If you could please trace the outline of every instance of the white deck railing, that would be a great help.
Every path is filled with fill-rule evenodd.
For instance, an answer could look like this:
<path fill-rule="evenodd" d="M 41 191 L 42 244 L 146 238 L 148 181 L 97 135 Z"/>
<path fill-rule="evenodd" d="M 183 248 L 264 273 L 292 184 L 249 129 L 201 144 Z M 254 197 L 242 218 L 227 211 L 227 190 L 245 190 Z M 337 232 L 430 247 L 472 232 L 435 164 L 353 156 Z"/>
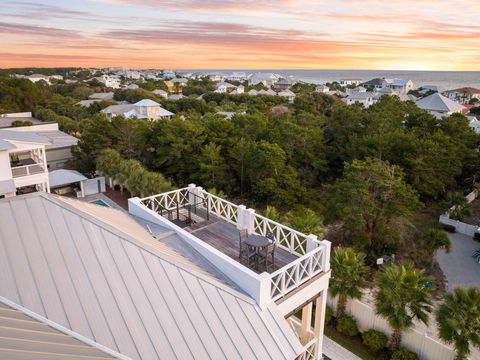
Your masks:
<path fill-rule="evenodd" d="M 207 208 L 209 212 L 220 218 L 221 218 L 230 223 L 236 224 L 238 220 L 238 206 L 226 200 L 212 194 L 211 194 L 204 190 L 200 190 L 198 195 L 206 200 L 206 205 L 204 201 L 203 204 Z"/>
<path fill-rule="evenodd" d="M 311 360 L 316 359 L 317 349 L 318 340 L 314 338 L 311 340 L 304 346 L 303 351 L 296 359 L 297 360 Z"/>
<path fill-rule="evenodd" d="M 269 232 L 273 234 L 275 238 L 277 246 L 278 246 L 295 255 L 300 256 L 305 254 L 307 250 L 307 235 L 281 224 L 261 215 L 255 213 L 253 220 L 253 229 L 256 234 L 264 236 Z"/>
<path fill-rule="evenodd" d="M 156 212 L 166 211 L 170 211 L 176 209 L 178 204 L 180 207 L 189 203 L 189 188 L 183 188 L 181 189 L 175 190 L 156 195 L 154 195 L 141 199 L 141 202 L 150 209 Z"/>
<path fill-rule="evenodd" d="M 45 172 L 45 170 L 43 166 L 39 164 L 30 164 L 28 165 L 19 166 L 13 167 L 11 169 L 13 178 L 24 176 L 27 176 L 41 173 Z"/>
<path fill-rule="evenodd" d="M 273 301 L 277 300 L 323 271 L 325 270 L 325 257 L 327 252 L 324 246 L 318 241 L 318 247 L 292 262 L 270 274 L 271 282 L 271 296 Z"/>
<path fill-rule="evenodd" d="M 178 208 L 178 206 L 194 205 L 207 211 L 207 214 L 213 215 L 235 225 L 239 229 L 247 229 L 249 232 L 264 236 L 270 231 L 274 236 L 277 246 L 299 257 L 285 266 L 270 274 L 264 274 L 263 280 L 269 282 L 265 289 L 271 300 L 276 301 L 323 271 L 329 271 L 330 244 L 325 241 L 318 241 L 314 235 L 306 235 L 289 227 L 255 213 L 253 209 L 247 209 L 241 205 L 236 205 L 215 195 L 209 193 L 201 188 L 192 185 L 188 187 L 140 199 L 140 203 L 155 212 L 161 214 L 165 210 L 170 211 Z"/>

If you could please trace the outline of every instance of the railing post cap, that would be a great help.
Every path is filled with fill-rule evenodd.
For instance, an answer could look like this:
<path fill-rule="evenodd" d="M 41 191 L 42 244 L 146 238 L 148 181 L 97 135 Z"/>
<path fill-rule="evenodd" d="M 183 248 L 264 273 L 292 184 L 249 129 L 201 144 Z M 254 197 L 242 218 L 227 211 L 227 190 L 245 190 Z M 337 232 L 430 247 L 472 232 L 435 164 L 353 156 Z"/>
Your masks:
<path fill-rule="evenodd" d="M 244 205 L 238 205 L 238 208 L 241 209 L 246 210 L 246 206 Z"/>
<path fill-rule="evenodd" d="M 192 183 L 188 184 L 188 187 L 196 187 L 196 184 Z"/>

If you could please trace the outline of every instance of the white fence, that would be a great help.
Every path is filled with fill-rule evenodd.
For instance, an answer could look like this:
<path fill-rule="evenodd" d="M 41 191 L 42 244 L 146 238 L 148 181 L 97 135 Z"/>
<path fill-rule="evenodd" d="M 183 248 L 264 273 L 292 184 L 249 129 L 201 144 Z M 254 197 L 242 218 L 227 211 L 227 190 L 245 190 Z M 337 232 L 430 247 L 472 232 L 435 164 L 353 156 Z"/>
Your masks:
<path fill-rule="evenodd" d="M 453 349 L 427 333 L 427 327 L 418 324 L 414 329 L 402 335 L 402 346 L 403 346 L 417 353 L 422 360 L 452 360 L 456 357 Z M 347 302 L 347 312 L 355 318 L 360 330 L 363 331 L 370 329 L 374 329 L 390 335 L 392 331 L 385 319 L 377 315 L 372 307 L 357 300 Z M 480 352 L 474 349 L 469 358 L 471 360 L 480 360 Z M 331 306 L 336 306 L 336 300 L 329 297 L 328 301 Z"/>
<path fill-rule="evenodd" d="M 451 219 L 449 215 L 452 209 L 451 209 L 439 217 L 439 224 L 451 225 L 455 227 L 455 231 L 468 236 L 473 237 L 475 233 L 478 228 L 478 226 L 465 223 L 457 220 Z M 465 196 L 468 203 L 470 203 L 476 199 L 477 195 L 477 191 L 473 191 Z"/>

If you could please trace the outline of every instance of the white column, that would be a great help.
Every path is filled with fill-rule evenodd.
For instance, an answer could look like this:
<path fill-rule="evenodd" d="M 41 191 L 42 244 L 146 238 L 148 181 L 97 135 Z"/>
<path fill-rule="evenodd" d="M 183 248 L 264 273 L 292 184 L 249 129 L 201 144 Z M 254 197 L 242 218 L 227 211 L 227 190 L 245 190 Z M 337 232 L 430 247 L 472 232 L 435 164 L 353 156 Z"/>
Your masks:
<path fill-rule="evenodd" d="M 330 270 L 330 262 L 331 246 L 331 242 L 327 240 L 322 240 L 321 242 L 324 247 L 325 251 L 323 259 L 324 262 L 323 267 L 323 271 L 327 272 L 328 271 Z"/>
<path fill-rule="evenodd" d="M 314 325 L 314 335 L 317 340 L 316 352 L 315 356 L 315 360 L 320 360 L 322 357 L 323 338 L 324 330 L 325 315 L 327 299 L 327 290 L 323 290 L 320 295 L 316 300 L 315 318 Z"/>
<path fill-rule="evenodd" d="M 312 234 L 311 234 L 307 236 L 306 241 L 306 253 L 308 253 L 311 251 L 315 250 L 316 247 L 315 242 L 317 240 L 317 236 Z"/>
<path fill-rule="evenodd" d="M 197 189 L 196 185 L 192 183 L 188 185 L 189 195 L 188 200 L 190 205 L 195 203 L 195 196 L 197 196 Z"/>
<path fill-rule="evenodd" d="M 300 340 L 302 345 L 304 345 L 309 341 L 308 336 L 309 331 L 311 330 L 312 310 L 313 306 L 313 302 L 310 302 L 302 308 L 301 330 L 300 335 Z"/>
<path fill-rule="evenodd" d="M 242 230 L 245 229 L 245 225 L 244 227 L 245 221 L 245 215 L 246 207 L 243 205 L 239 205 L 237 209 L 237 222 L 236 226 L 238 230 Z"/>
<path fill-rule="evenodd" d="M 244 211 L 244 228 L 247 229 L 249 235 L 250 234 L 254 233 L 254 222 L 255 210 L 250 208 Z"/>

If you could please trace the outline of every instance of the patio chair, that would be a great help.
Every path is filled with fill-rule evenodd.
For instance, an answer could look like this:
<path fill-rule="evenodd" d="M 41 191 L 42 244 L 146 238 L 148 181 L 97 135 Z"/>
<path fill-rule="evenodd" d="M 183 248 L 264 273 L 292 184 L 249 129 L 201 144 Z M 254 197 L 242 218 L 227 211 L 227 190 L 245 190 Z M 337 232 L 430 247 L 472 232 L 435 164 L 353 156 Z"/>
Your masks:
<path fill-rule="evenodd" d="M 239 258 L 241 263 L 243 262 L 249 265 L 253 263 L 255 255 L 256 255 L 243 240 L 247 238 L 248 237 L 248 233 L 246 229 L 244 229 L 239 231 Z"/>
<path fill-rule="evenodd" d="M 267 271 L 271 269 L 273 271 L 275 268 L 275 250 L 276 246 L 275 241 L 271 241 L 268 245 L 259 250 L 258 254 L 256 255 L 259 257 L 258 262 L 260 267 L 264 268 Z"/>

